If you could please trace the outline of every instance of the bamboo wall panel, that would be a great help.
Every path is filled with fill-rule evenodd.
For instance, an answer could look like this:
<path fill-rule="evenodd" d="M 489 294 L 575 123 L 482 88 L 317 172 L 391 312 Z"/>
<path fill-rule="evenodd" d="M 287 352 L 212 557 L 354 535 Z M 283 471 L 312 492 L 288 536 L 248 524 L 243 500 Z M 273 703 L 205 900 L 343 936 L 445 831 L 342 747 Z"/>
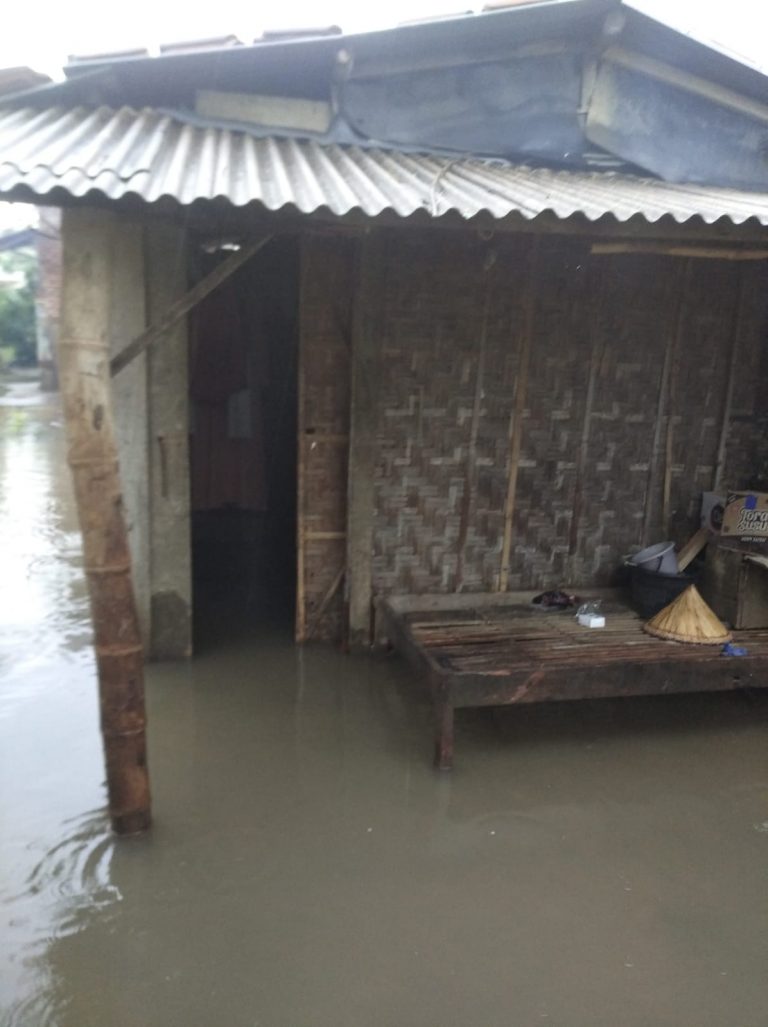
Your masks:
<path fill-rule="evenodd" d="M 575 494 L 580 440 L 583 425 L 590 357 L 590 341 L 588 329 L 588 248 L 584 240 L 544 240 L 537 280 L 530 285 L 525 279 L 517 283 L 520 289 L 533 288 L 535 295 L 533 342 L 522 431 L 521 455 L 508 584 L 510 590 L 558 584 L 569 577 L 568 568 L 571 518 Z"/>
<path fill-rule="evenodd" d="M 678 538 L 686 534 L 688 527 L 698 514 L 700 492 L 712 489 L 715 474 L 722 416 L 734 333 L 737 329 L 740 277 L 748 272 L 738 264 L 723 261 L 702 260 L 693 262 L 679 357 L 679 370 L 671 384 L 671 459 L 670 518 L 666 529 L 670 537 Z"/>
<path fill-rule="evenodd" d="M 588 416 L 588 435 L 584 460 L 580 516 L 574 532 L 568 580 L 579 583 L 609 581 L 622 554 L 643 540 L 647 488 L 652 487 L 656 494 L 650 507 L 653 523 L 647 530 L 655 541 L 661 530 L 658 513 L 661 492 L 652 469 L 654 432 L 665 352 L 673 327 L 675 275 L 659 275 L 657 257 L 628 255 L 617 258 L 592 258 L 585 302 L 590 311 L 587 327 L 596 358 L 592 403 Z M 586 368 L 579 375 L 586 388 Z"/>
<path fill-rule="evenodd" d="M 740 483 L 747 487 L 768 491 L 768 286 L 765 263 L 741 268 L 744 307 L 736 341 L 734 383 L 727 438 L 724 483 Z"/>
<path fill-rule="evenodd" d="M 378 591 L 451 591 L 457 588 L 461 555 L 463 586 L 476 591 L 497 575 L 500 555 L 509 410 L 502 397 L 511 392 L 517 359 L 513 291 L 500 287 L 498 266 L 485 266 L 492 249 L 476 240 L 444 239 L 438 251 L 429 236 L 412 236 L 405 240 L 389 237 L 389 267 L 379 350 L 378 401 L 379 456 L 375 482 L 374 581 Z M 473 458 L 468 451 L 479 384 L 480 403 Z M 492 300 L 487 324 L 483 324 L 482 312 L 489 281 Z M 482 369 L 478 357 L 483 336 L 485 340 L 485 360 Z M 517 257 L 518 271 L 524 270 L 522 255 Z"/>

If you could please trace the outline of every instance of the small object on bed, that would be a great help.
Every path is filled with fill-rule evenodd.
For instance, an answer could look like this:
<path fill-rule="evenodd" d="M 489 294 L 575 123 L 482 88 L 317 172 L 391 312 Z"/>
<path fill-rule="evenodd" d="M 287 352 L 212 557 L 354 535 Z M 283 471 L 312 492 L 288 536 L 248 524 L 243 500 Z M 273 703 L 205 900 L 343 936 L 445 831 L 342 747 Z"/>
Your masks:
<path fill-rule="evenodd" d="M 744 657 L 748 655 L 748 651 L 746 647 L 735 645 L 731 643 L 726 643 L 721 650 L 721 655 L 725 656 Z"/>
<path fill-rule="evenodd" d="M 542 593 L 534 597 L 531 602 L 540 609 L 547 611 L 568 609 L 574 607 L 579 601 L 575 595 L 570 595 L 560 590 L 550 590 Z"/>
<path fill-rule="evenodd" d="M 601 600 L 596 601 L 588 602 L 579 607 L 576 615 L 577 623 L 581 626 L 589 628 L 604 628 L 607 620 L 601 610 Z"/>

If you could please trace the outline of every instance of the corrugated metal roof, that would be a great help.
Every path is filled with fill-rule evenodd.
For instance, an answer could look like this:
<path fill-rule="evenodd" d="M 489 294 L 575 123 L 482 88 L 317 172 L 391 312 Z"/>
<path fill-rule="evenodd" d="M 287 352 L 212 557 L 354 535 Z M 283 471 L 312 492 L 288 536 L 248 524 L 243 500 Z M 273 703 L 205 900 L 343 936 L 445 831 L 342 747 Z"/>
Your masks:
<path fill-rule="evenodd" d="M 291 205 L 306 214 L 324 207 L 339 216 L 357 209 L 372 217 L 389 210 L 406 217 L 422 210 L 435 217 L 453 211 L 468 219 L 484 212 L 498 219 L 515 212 L 529 219 L 548 211 L 563 219 L 581 213 L 592 221 L 608 213 L 622 222 L 639 214 L 651 223 L 668 214 L 680 223 L 697 216 L 709 224 L 724 217 L 739 225 L 751 217 L 768 226 L 768 194 L 669 183 L 612 173 L 552 171 L 466 158 L 455 159 L 276 137 L 261 138 L 235 129 L 197 126 L 155 110 L 77 108 L 72 110 L 0 110 L 0 194 L 22 187 L 41 197 L 59 189 L 79 198 L 95 191 L 114 201 L 132 195 L 151 203 L 168 196 L 182 204 L 223 198 L 239 207 L 256 202 L 273 211 Z"/>

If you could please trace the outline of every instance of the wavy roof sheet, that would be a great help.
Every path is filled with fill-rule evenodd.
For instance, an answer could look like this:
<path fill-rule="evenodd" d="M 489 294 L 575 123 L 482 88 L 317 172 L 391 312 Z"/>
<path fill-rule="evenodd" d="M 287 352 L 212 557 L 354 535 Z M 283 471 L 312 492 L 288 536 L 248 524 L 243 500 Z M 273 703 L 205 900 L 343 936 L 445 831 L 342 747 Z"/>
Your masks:
<path fill-rule="evenodd" d="M 529 219 L 548 211 L 563 219 L 579 213 L 593 221 L 609 213 L 622 222 L 638 214 L 653 223 L 667 214 L 680 223 L 698 217 L 709 224 L 723 217 L 738 225 L 752 218 L 768 226 L 768 195 L 661 181 L 605 172 L 570 172 L 528 168 L 468 157 L 459 159 L 340 145 L 326 145 L 310 140 L 259 136 L 228 127 L 201 127 L 160 111 L 79 107 L 74 109 L 0 109 L 0 195 L 22 188 L 41 198 L 58 189 L 79 198 L 95 192 L 113 200 L 135 195 L 150 204 L 168 196 L 183 205 L 223 198 L 238 208 L 255 202 L 273 211 L 290 205 L 307 214 L 324 207 L 339 216 L 357 210 L 373 217 L 387 210 L 406 217 L 422 210 L 435 217 L 454 211 L 466 219 L 485 212 L 498 219 L 515 212 Z"/>

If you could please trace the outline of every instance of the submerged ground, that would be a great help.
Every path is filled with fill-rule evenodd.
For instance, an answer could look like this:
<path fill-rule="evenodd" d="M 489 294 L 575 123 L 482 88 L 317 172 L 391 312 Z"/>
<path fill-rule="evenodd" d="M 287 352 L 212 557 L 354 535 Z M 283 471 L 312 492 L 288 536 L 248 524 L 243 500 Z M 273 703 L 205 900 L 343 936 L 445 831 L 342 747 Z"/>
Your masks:
<path fill-rule="evenodd" d="M 300 650 L 260 615 L 210 617 L 199 654 L 190 666 L 157 666 L 149 669 L 150 749 L 156 825 L 147 837 L 116 842 L 107 829 L 88 616 L 58 406 L 24 383 L 0 398 L 0 1020 L 3 1027 L 459 1027 L 688 1027 L 765 1027 L 768 1022 L 768 695 L 739 694 L 571 704 L 459 716 L 456 772 L 441 776 L 430 768 L 430 719 L 400 661 L 348 658 L 321 647 Z"/>

